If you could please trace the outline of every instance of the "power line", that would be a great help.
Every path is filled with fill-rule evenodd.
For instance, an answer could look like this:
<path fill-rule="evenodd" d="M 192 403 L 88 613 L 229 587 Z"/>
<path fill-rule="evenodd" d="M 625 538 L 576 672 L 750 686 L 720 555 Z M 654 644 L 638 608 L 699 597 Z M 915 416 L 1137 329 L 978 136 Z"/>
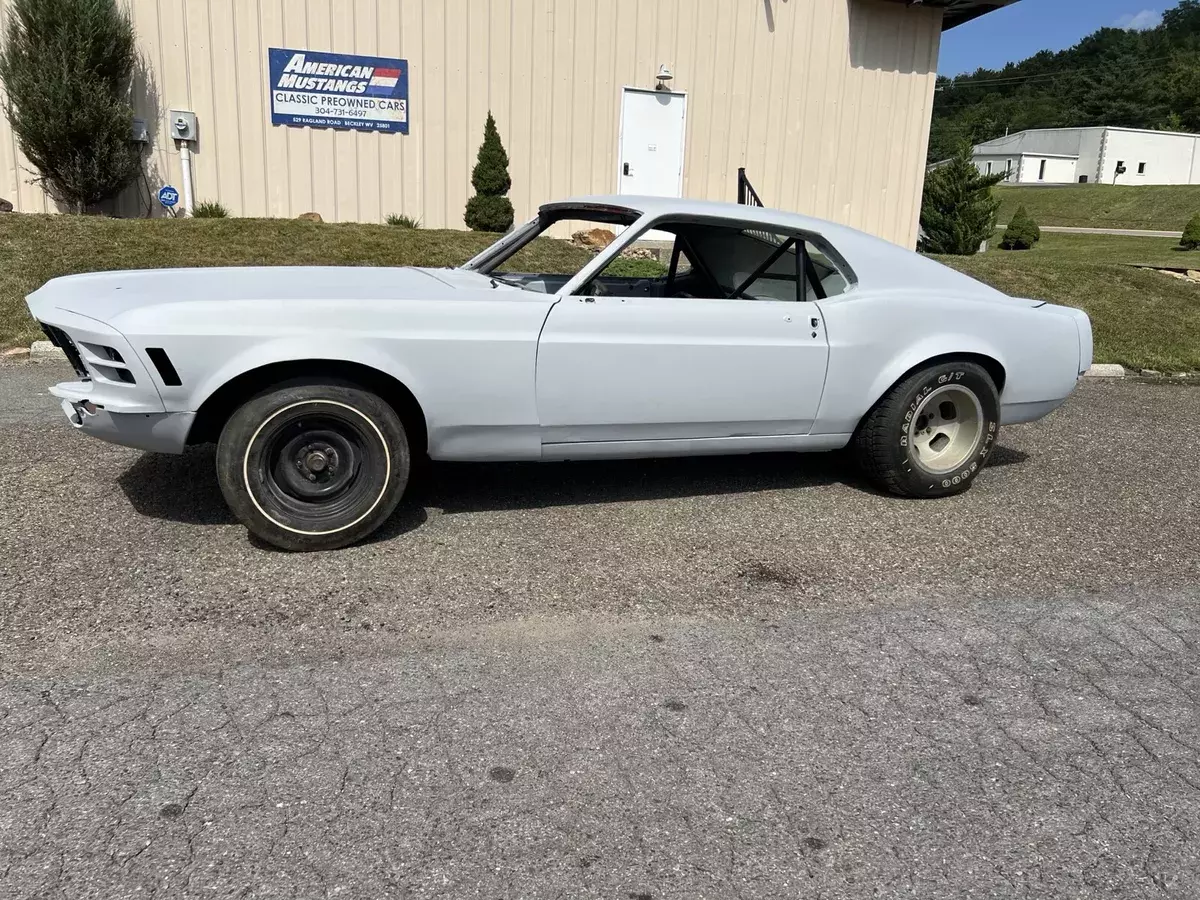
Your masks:
<path fill-rule="evenodd" d="M 1117 66 L 1111 64 L 1106 66 L 1097 66 L 1054 72 L 1017 76 L 1008 76 L 991 79 L 970 80 L 970 76 L 958 76 L 949 80 L 948 84 L 939 85 L 937 90 L 944 90 L 950 87 L 970 87 L 1058 78 L 1063 76 L 1089 72 L 1110 71 L 1117 71 Z M 1173 59 L 1174 55 L 1135 61 L 1138 68 L 1154 63 L 1159 63 Z M 960 82 L 958 78 L 968 79 Z"/>

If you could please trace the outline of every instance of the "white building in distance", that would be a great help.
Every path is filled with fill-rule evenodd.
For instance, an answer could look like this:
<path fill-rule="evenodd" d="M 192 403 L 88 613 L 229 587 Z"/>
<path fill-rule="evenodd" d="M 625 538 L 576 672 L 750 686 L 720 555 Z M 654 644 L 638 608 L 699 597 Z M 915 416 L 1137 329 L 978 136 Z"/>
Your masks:
<path fill-rule="evenodd" d="M 973 160 L 983 174 L 1005 173 L 1008 183 L 1041 184 L 1093 183 L 1139 185 L 1200 184 L 1200 135 L 1194 134 L 1111 127 L 1087 127 L 1026 130 L 977 145 L 973 148 Z"/>

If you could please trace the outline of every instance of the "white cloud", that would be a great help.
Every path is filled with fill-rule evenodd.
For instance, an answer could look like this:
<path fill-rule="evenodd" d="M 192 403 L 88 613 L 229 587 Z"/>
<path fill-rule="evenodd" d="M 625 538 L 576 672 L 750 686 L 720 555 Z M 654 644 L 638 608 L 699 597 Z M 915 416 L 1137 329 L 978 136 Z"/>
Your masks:
<path fill-rule="evenodd" d="M 1115 27 L 1131 30 L 1147 30 L 1157 27 L 1161 22 L 1162 14 L 1149 8 L 1136 13 L 1123 15 L 1115 22 Z"/>

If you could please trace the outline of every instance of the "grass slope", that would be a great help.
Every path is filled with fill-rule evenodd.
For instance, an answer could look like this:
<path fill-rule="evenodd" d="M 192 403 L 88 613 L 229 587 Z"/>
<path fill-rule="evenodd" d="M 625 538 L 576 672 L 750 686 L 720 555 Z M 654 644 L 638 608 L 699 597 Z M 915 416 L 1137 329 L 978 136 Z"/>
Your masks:
<path fill-rule="evenodd" d="M 462 263 L 496 240 L 495 235 L 445 230 L 411 230 L 379 225 L 325 224 L 279 219 L 122 220 L 91 217 L 10 214 L 0 216 L 0 348 L 29 343 L 44 336 L 28 314 L 23 297 L 53 277 L 100 270 L 229 265 L 308 265 L 447 266 Z M 540 239 L 509 263 L 514 270 L 553 272 L 576 271 L 591 255 L 562 241 Z"/>
<path fill-rule="evenodd" d="M 495 236 L 467 232 L 400 229 L 386 226 L 311 223 L 288 220 L 119 220 L 94 217 L 0 215 L 0 348 L 32 342 L 42 336 L 25 309 L 23 296 L 55 276 L 96 270 L 219 265 L 455 265 L 487 247 Z M 941 261 L 1011 294 L 1039 298 L 1086 309 L 1093 318 L 1097 361 L 1165 371 L 1200 371 L 1200 287 L 1153 272 L 1132 268 L 1126 263 L 1200 267 L 1200 254 L 1176 251 L 1172 240 L 1046 233 L 1036 250 L 1017 252 L 995 250 L 973 257 L 940 257 Z M 560 241 L 541 238 L 505 268 L 528 271 L 574 271 L 591 257 L 587 252 Z M 651 261 L 629 260 L 630 274 L 655 274 L 662 267 Z"/>
<path fill-rule="evenodd" d="M 1001 203 L 999 222 L 1006 226 L 1020 204 L 1025 206 L 1038 225 L 1182 231 L 1188 220 L 1200 210 L 1200 185 L 1149 185 L 1145 186 L 1088 184 L 1056 186 L 998 186 L 994 192 Z"/>
<path fill-rule="evenodd" d="M 1172 239 L 1046 233 L 1035 249 L 1027 251 L 1005 251 L 996 249 L 971 257 L 937 257 L 940 261 L 1012 295 L 1046 300 L 1085 309 L 1093 321 L 1096 362 L 1118 363 L 1134 369 L 1148 368 L 1166 372 L 1200 371 L 1200 287 L 1150 270 L 1134 268 L 1131 263 L 1155 265 L 1165 268 L 1200 267 L 1200 252 L 1187 253 L 1176 250 Z"/>

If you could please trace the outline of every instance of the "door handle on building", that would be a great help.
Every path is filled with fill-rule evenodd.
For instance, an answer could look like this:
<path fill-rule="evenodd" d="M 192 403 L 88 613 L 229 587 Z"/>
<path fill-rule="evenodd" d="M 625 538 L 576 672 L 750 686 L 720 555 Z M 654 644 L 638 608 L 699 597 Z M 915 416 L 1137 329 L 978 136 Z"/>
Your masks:
<path fill-rule="evenodd" d="M 623 165 L 623 176 L 628 176 L 632 175 L 630 165 L 627 161 Z"/>

